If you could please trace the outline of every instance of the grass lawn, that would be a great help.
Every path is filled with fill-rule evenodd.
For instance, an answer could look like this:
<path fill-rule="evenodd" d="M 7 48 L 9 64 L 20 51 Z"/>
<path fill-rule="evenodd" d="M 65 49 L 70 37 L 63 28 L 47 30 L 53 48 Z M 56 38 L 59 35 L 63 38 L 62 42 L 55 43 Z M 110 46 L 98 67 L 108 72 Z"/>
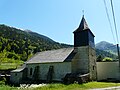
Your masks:
<path fill-rule="evenodd" d="M 110 83 L 106 82 L 108 83 L 102 82 L 89 82 L 91 83 L 79 84 L 72 84 L 68 85 L 60 84 L 51 84 L 41 87 L 33 88 L 29 89 L 30 90 L 86 90 L 94 88 L 102 88 L 107 87 L 120 86 L 120 83 Z M 22 89 L 24 90 L 28 90 L 28 89 Z"/>
<path fill-rule="evenodd" d="M 5 85 L 0 85 L 0 90 L 86 90 L 94 88 L 103 88 L 107 87 L 120 86 L 120 83 L 110 83 L 106 82 L 108 83 L 104 82 L 89 82 L 91 83 L 79 84 L 72 84 L 68 85 L 60 84 L 49 84 L 45 86 L 41 87 L 33 88 L 19 89 L 16 88 L 18 87 L 12 87 Z"/>
<path fill-rule="evenodd" d="M 0 90 L 17 90 L 17 88 L 16 87 L 12 87 L 5 85 L 0 85 Z"/>
<path fill-rule="evenodd" d="M 0 66 L 0 70 L 1 70 L 14 69 L 21 65 L 23 63 L 1 63 Z"/>

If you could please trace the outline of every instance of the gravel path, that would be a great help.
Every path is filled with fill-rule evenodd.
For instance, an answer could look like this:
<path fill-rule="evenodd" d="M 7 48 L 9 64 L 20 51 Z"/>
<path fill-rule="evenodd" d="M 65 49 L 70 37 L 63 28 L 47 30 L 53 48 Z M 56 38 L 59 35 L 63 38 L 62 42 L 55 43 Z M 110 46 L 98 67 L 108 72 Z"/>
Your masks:
<path fill-rule="evenodd" d="M 41 87 L 47 85 L 45 84 L 21 84 L 19 88 L 18 86 L 18 89 L 31 88 Z"/>

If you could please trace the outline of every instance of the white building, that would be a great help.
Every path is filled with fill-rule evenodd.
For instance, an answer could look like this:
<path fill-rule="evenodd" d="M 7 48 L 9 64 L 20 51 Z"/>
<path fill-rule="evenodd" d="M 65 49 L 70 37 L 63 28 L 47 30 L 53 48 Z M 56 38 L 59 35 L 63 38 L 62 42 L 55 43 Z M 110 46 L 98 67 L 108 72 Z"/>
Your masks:
<path fill-rule="evenodd" d="M 17 84 L 24 82 L 32 82 L 37 80 L 38 81 L 62 81 L 64 77 L 68 74 L 75 74 L 76 78 L 79 75 L 89 74 L 89 79 L 92 80 L 96 80 L 97 76 L 96 65 L 96 57 L 94 41 L 94 36 L 90 29 L 89 28 L 84 17 L 85 16 L 83 16 L 79 27 L 74 31 L 74 47 L 72 48 L 66 48 L 55 50 L 46 51 L 40 52 L 35 55 L 24 64 L 23 67 L 17 69 L 12 71 L 10 79 L 12 83 Z"/>

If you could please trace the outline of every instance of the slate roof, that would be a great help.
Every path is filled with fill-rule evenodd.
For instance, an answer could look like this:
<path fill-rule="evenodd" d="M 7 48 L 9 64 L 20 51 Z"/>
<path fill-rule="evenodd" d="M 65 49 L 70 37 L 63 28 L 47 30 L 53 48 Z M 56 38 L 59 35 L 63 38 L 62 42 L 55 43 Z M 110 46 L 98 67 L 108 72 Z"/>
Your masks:
<path fill-rule="evenodd" d="M 78 31 L 89 29 L 88 25 L 84 17 L 85 16 L 83 16 L 79 26 L 77 30 L 73 31 L 76 32 L 80 32 Z"/>
<path fill-rule="evenodd" d="M 40 52 L 35 55 L 30 59 L 26 62 L 26 64 L 29 63 L 44 63 L 57 62 L 71 62 L 73 56 L 72 51 L 73 53 L 74 48 L 64 48 L 62 49 L 52 50 Z"/>
<path fill-rule="evenodd" d="M 26 64 L 21 65 L 23 66 L 17 68 L 17 69 L 10 71 L 13 72 L 20 72 L 24 70 L 26 66 Z"/>
<path fill-rule="evenodd" d="M 95 37 L 94 35 L 89 28 L 87 23 L 84 17 L 84 14 L 83 16 L 79 26 L 73 33 L 79 32 L 88 31 Z"/>

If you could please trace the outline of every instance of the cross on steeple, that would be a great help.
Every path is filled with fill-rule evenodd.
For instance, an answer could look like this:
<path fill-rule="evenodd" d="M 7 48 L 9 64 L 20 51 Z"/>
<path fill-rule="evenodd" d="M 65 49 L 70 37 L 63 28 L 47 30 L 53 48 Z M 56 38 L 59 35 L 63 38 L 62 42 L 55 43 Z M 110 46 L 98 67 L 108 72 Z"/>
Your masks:
<path fill-rule="evenodd" d="M 84 10 L 82 10 L 83 16 L 84 18 Z"/>

